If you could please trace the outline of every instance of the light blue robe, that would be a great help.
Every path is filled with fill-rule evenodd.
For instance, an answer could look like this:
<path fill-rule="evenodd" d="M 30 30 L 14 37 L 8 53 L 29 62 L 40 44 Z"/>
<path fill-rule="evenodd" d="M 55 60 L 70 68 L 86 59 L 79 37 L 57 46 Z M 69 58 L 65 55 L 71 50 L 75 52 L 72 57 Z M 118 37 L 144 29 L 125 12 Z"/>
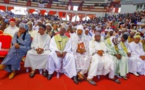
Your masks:
<path fill-rule="evenodd" d="M 19 66 L 20 68 L 20 63 L 22 59 L 22 57 L 26 55 L 27 51 L 30 49 L 31 41 L 31 36 L 27 33 L 26 33 L 24 41 L 23 39 L 23 35 L 25 34 L 23 34 L 18 38 L 17 39 L 17 34 L 16 32 L 12 40 L 12 46 L 7 55 L 1 64 L 3 65 L 7 65 L 6 66 L 5 70 L 9 72 L 13 71 L 14 70 L 18 70 Z M 14 47 L 14 44 L 17 44 L 15 43 L 19 43 L 20 47 L 21 48 L 17 49 Z"/>

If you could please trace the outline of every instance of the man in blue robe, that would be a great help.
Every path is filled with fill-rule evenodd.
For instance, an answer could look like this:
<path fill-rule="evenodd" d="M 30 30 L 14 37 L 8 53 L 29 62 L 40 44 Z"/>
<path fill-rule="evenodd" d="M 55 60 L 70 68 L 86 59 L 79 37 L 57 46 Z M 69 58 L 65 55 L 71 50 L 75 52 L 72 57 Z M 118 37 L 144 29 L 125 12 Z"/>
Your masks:
<path fill-rule="evenodd" d="M 6 57 L 5 57 L 3 61 L 0 65 L 0 70 L 6 69 L 5 70 L 12 73 L 9 75 L 9 79 L 15 78 L 14 77 L 16 73 L 16 69 L 17 71 L 20 67 L 20 63 L 22 59 L 22 57 L 26 55 L 27 51 L 30 49 L 31 41 L 31 37 L 28 33 L 28 25 L 24 23 L 20 23 L 19 26 L 19 31 L 15 33 L 15 34 L 12 40 L 12 44 L 11 48 L 8 53 Z"/>

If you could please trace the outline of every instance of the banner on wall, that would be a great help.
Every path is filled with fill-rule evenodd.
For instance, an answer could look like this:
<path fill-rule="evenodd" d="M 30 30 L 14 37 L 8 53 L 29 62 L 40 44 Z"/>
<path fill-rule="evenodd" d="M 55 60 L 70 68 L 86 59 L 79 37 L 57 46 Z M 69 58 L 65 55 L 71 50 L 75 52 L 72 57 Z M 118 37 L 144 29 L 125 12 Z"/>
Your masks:
<path fill-rule="evenodd" d="M 15 8 L 11 11 L 15 14 L 22 15 L 26 15 L 27 13 L 27 8 L 23 7 L 13 7 Z"/>

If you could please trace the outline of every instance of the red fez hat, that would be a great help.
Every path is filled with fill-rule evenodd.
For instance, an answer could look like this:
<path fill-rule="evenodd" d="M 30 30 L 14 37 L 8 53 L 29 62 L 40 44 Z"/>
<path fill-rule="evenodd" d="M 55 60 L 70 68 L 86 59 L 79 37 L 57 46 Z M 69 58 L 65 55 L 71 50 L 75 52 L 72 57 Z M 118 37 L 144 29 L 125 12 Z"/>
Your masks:
<path fill-rule="evenodd" d="M 11 20 L 10 18 L 10 22 L 15 22 L 16 21 L 13 17 Z"/>

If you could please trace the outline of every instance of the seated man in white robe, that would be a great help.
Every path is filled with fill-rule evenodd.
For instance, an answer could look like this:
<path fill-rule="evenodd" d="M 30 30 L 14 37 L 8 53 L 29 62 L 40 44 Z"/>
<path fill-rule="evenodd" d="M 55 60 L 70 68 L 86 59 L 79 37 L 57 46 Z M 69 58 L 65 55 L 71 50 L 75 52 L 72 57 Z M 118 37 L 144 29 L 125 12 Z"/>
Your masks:
<path fill-rule="evenodd" d="M 65 26 L 62 26 L 60 29 L 60 33 L 56 35 L 51 39 L 50 44 L 50 48 L 51 52 L 49 57 L 48 60 L 48 67 L 47 65 L 49 74 L 48 76 L 48 80 L 52 79 L 52 78 L 54 71 L 57 71 L 57 73 L 63 73 L 70 78 L 73 78 L 74 83 L 78 84 L 78 81 L 76 75 L 77 75 L 75 61 L 73 54 L 71 51 L 71 43 L 68 37 L 66 35 L 65 37 L 66 30 L 67 30 Z"/>
<path fill-rule="evenodd" d="M 129 59 L 129 72 L 133 73 L 137 76 L 138 76 L 137 73 L 142 74 L 140 75 L 145 75 L 145 60 L 144 62 L 145 58 L 145 52 L 143 50 L 142 46 L 140 42 L 140 37 L 141 39 L 140 35 L 135 35 L 134 37 L 134 41 L 130 43 L 129 42 L 129 47 L 132 57 L 132 59 Z"/>
<path fill-rule="evenodd" d="M 93 77 L 97 75 L 105 75 L 109 74 L 109 78 L 117 83 L 120 83 L 119 79 L 117 79 L 114 77 L 115 71 L 114 66 L 114 62 L 110 55 L 107 53 L 107 49 L 105 44 L 102 40 L 101 42 L 101 36 L 99 32 L 94 36 L 94 40 L 90 41 L 89 46 L 90 54 L 92 57 L 90 67 L 88 73 L 87 81 L 91 84 L 94 85 L 96 85 L 96 83 L 97 82 L 93 81 Z"/>
<path fill-rule="evenodd" d="M 10 25 L 4 30 L 4 34 L 8 34 L 12 36 L 13 37 L 14 36 L 17 31 L 18 33 L 19 28 L 17 27 L 15 22 L 17 21 L 14 19 L 10 19 Z"/>
<path fill-rule="evenodd" d="M 90 63 L 89 47 L 89 42 L 85 37 L 84 33 L 84 29 L 82 25 L 78 25 L 77 28 L 76 34 L 75 35 L 71 37 L 72 49 L 75 59 L 77 70 L 78 75 L 78 79 L 81 81 L 85 79 L 85 76 L 84 76 L 88 71 L 88 70 Z"/>
<path fill-rule="evenodd" d="M 37 36 L 35 36 L 31 45 L 31 50 L 28 51 L 27 54 L 25 62 L 25 67 L 31 67 L 32 70 L 29 76 L 31 77 L 29 78 L 33 78 L 35 74 L 35 70 L 38 69 L 44 69 L 43 75 L 46 76 L 47 74 L 45 70 L 46 70 L 46 67 L 47 63 L 50 50 L 49 49 L 50 39 L 51 39 L 49 35 L 45 33 L 46 27 L 45 25 L 40 25 L 39 28 L 38 34 L 35 35 Z"/>

